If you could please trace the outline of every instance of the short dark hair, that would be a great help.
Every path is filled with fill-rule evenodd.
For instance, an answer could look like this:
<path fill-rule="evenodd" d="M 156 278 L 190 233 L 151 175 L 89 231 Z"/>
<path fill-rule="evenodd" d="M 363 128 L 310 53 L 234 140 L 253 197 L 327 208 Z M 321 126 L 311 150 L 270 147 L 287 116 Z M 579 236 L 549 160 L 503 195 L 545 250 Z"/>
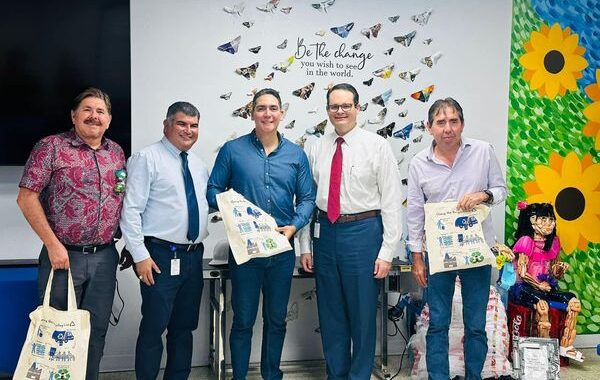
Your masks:
<path fill-rule="evenodd" d="M 435 116 L 436 116 L 441 109 L 448 107 L 453 108 L 459 115 L 461 123 L 464 123 L 463 110 L 459 103 L 455 99 L 448 97 L 444 99 L 439 99 L 434 102 L 429 109 L 428 114 L 428 119 L 429 125 L 431 125 Z"/>
<path fill-rule="evenodd" d="M 353 95 L 353 101 L 355 105 L 359 104 L 359 95 L 355 87 L 350 84 L 346 83 L 339 83 L 330 88 L 327 92 L 326 97 L 327 101 L 327 105 L 329 105 L 329 97 L 332 92 L 336 90 L 344 90 L 352 93 Z"/>
<path fill-rule="evenodd" d="M 170 121 L 172 120 L 176 113 L 181 112 L 188 116 L 200 118 L 199 110 L 192 104 L 188 102 L 182 101 L 178 101 L 169 106 L 168 111 L 167 109 L 166 119 Z"/>
<path fill-rule="evenodd" d="M 252 101 L 252 109 L 254 109 L 256 105 L 257 99 L 264 95 L 271 95 L 275 97 L 278 101 L 280 108 L 282 107 L 282 103 L 281 98 L 279 92 L 271 88 L 263 88 L 255 93 L 253 98 Z"/>
<path fill-rule="evenodd" d="M 108 112 L 108 114 L 112 115 L 112 108 L 109 95 L 101 90 L 97 88 L 89 87 L 91 88 L 87 88 L 79 94 L 73 99 L 71 110 L 76 111 L 80 104 L 85 98 L 92 97 L 98 98 L 104 101 Z"/>

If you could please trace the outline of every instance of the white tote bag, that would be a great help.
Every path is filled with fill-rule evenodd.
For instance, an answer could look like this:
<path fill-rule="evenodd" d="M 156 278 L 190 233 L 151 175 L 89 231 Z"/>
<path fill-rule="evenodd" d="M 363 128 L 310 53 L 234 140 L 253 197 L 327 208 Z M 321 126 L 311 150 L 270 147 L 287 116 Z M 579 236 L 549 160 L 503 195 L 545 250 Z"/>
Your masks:
<path fill-rule="evenodd" d="M 495 263 L 495 258 L 485 240 L 482 225 L 483 220 L 487 218 L 490 212 L 489 207 L 480 204 L 470 211 L 457 211 L 457 201 L 452 202 L 426 203 L 424 207 L 425 211 L 425 232 L 430 274 L 447 271 L 472 268 Z"/>
<path fill-rule="evenodd" d="M 291 245 L 285 236 L 274 230 L 277 226 L 275 219 L 238 193 L 231 189 L 217 195 L 217 201 L 222 219 L 224 223 L 228 241 L 236 263 L 240 265 L 254 258 L 263 258 L 272 256 L 292 249 Z"/>
<path fill-rule="evenodd" d="M 90 315 L 88 311 L 77 309 L 76 298 L 73 282 L 70 271 L 68 271 L 68 311 L 57 310 L 49 305 L 52 282 L 54 271 L 51 271 L 47 283 L 43 304 L 29 314 L 31 321 L 13 378 L 15 380 L 85 380 L 88 347 L 90 332 Z"/>

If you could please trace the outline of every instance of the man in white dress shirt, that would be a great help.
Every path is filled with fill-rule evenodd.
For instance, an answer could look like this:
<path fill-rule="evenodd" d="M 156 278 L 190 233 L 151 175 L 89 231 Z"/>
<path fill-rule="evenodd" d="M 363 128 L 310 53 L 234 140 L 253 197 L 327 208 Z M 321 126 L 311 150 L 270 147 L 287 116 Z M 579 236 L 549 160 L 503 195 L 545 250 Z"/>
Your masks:
<path fill-rule="evenodd" d="M 317 210 L 312 230 L 313 254 L 310 245 L 310 232 L 306 227 L 300 234 L 302 256 L 301 261 L 304 271 L 315 272 L 319 321 L 328 379 L 369 379 L 374 361 L 376 338 L 376 320 L 379 280 L 387 276 L 396 247 L 401 235 L 400 217 L 401 199 L 400 181 L 396 160 L 387 141 L 376 134 L 357 127 L 357 117 L 359 110 L 359 96 L 355 88 L 348 83 L 334 85 L 327 93 L 327 111 L 335 131 L 325 135 L 306 148 L 314 180 L 317 186 Z"/>
<path fill-rule="evenodd" d="M 185 102 L 176 102 L 170 106 L 163 124 L 164 138 L 132 155 L 127 164 L 128 174 L 127 186 L 120 226 L 126 241 L 126 247 L 131 253 L 140 282 L 142 301 L 142 314 L 136 348 L 135 368 L 137 380 L 157 379 L 163 350 L 162 335 L 167 328 L 167 361 L 164 378 L 171 380 L 187 379 L 190 372 L 193 342 L 191 332 L 197 328 L 200 303 L 203 286 L 202 261 L 204 249 L 202 241 L 207 235 L 207 223 L 208 209 L 206 194 L 208 171 L 202 160 L 189 151 L 198 139 L 199 111 L 192 104 Z"/>

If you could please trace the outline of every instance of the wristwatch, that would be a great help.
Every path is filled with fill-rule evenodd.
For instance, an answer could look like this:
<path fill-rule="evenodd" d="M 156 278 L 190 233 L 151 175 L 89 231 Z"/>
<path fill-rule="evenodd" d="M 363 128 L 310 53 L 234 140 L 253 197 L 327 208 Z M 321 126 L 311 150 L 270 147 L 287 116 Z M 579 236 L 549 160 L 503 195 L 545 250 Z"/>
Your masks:
<path fill-rule="evenodd" d="M 494 197 L 492 192 L 490 190 L 486 189 L 482 191 L 488 196 L 488 199 L 483 203 L 489 204 L 493 204 Z"/>

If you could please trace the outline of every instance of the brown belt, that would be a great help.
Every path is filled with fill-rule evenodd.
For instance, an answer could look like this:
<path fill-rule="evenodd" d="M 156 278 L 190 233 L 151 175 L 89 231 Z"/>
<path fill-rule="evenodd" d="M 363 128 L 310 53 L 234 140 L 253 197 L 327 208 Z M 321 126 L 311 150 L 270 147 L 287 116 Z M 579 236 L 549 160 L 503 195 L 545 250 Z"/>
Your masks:
<path fill-rule="evenodd" d="M 334 223 L 337 224 L 345 223 L 363 220 L 365 219 L 379 216 L 382 212 L 379 210 L 372 210 L 354 214 L 341 214 L 338 218 Z M 327 219 L 327 213 L 317 208 L 317 219 L 322 217 Z"/>

